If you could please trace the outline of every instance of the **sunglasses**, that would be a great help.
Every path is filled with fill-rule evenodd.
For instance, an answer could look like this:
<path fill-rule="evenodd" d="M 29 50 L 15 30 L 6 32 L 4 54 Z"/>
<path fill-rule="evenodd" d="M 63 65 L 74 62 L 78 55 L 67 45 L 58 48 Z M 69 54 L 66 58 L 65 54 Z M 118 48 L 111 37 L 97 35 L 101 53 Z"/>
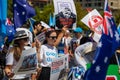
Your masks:
<path fill-rule="evenodd" d="M 50 36 L 47 38 L 53 39 L 57 39 L 57 36 Z"/>
<path fill-rule="evenodd" d="M 28 41 L 30 39 L 27 38 L 23 38 L 24 41 Z"/>

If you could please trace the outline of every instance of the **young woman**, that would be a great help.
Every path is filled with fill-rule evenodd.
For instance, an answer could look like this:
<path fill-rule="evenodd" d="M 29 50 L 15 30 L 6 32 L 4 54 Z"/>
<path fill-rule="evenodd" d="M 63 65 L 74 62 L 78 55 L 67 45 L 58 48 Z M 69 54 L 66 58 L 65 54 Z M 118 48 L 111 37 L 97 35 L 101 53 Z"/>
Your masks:
<path fill-rule="evenodd" d="M 12 71 L 15 67 L 17 64 L 17 63 L 19 60 L 21 56 L 23 50 L 30 48 L 31 47 L 26 47 L 28 44 L 29 39 L 29 35 L 27 31 L 23 30 L 18 30 L 20 31 L 17 31 L 14 37 L 14 42 L 13 46 L 9 51 L 7 56 L 6 57 L 6 61 L 5 72 L 8 78 L 10 78 L 12 80 L 30 80 L 31 76 L 31 74 L 25 74 L 15 75 Z M 39 43 L 40 42 L 36 41 L 37 53 L 38 53 L 40 48 Z"/>
<path fill-rule="evenodd" d="M 42 68 L 42 70 L 39 76 L 38 80 L 50 80 L 50 65 L 52 61 L 53 58 L 58 58 L 58 53 L 56 47 L 55 48 L 54 43 L 56 42 L 57 36 L 57 32 L 56 34 L 55 30 L 49 30 L 51 31 L 47 31 L 46 34 L 46 44 L 42 45 L 40 51 L 40 57 L 41 61 L 39 61 Z"/>

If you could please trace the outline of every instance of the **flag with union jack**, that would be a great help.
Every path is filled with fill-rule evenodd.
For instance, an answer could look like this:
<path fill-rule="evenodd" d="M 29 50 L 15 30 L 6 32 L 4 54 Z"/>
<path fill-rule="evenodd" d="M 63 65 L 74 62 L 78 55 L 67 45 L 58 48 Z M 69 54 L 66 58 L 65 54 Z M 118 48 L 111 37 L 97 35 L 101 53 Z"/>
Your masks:
<path fill-rule="evenodd" d="M 14 28 L 14 25 L 9 18 L 7 18 L 6 23 L 6 28 L 7 26 L 6 30 L 6 34 L 8 38 L 8 42 L 11 42 L 13 40 L 15 32 L 16 32 Z"/>
<path fill-rule="evenodd" d="M 110 23 L 110 19 L 114 18 L 112 17 L 112 13 L 109 6 L 108 7 L 108 3 L 107 0 L 105 0 L 104 13 L 104 19 L 103 23 L 104 29 L 103 30 L 106 35 L 110 34 L 112 38 L 113 33 L 112 35 L 112 31 L 111 28 L 112 28 Z M 111 20 L 111 22 L 112 22 L 112 21 Z"/>
<path fill-rule="evenodd" d="M 108 1 L 106 0 L 105 0 L 104 13 L 104 19 L 103 24 L 104 26 L 103 33 L 96 49 L 95 56 L 95 57 L 91 66 L 86 72 L 84 76 L 84 80 L 106 80 L 106 76 L 108 67 L 110 60 L 110 59 L 115 52 L 115 51 L 119 45 L 120 43 L 120 37 L 117 31 L 117 28 L 114 21 L 112 14 L 108 5 Z"/>

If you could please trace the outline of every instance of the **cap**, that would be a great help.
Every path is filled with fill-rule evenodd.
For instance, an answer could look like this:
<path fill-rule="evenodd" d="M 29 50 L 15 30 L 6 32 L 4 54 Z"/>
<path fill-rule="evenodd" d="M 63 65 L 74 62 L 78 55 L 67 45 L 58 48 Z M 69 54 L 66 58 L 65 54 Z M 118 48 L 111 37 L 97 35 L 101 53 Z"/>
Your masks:
<path fill-rule="evenodd" d="M 75 29 L 74 28 L 74 32 L 80 33 L 83 32 L 82 28 L 78 27 Z"/>
<path fill-rule="evenodd" d="M 28 31 L 23 30 L 19 30 L 18 32 L 17 30 L 14 36 L 14 40 L 17 40 L 25 38 L 29 38 L 29 36 L 27 32 Z"/>

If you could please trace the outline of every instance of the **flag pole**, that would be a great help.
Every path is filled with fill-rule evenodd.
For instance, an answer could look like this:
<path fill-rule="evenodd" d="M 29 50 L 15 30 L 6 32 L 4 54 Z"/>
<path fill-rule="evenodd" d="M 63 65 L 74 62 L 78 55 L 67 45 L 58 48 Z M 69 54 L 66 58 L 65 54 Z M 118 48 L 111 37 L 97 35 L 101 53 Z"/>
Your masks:
<path fill-rule="evenodd" d="M 120 65 L 117 54 L 117 50 L 115 53 L 115 55 L 118 67 L 118 71 L 120 75 Z"/>
<path fill-rule="evenodd" d="M 29 20 L 30 24 L 30 28 L 32 31 L 30 32 L 34 32 L 33 33 L 36 38 L 36 33 L 35 35 L 33 25 L 30 19 Z M 32 18 L 31 17 L 31 19 L 32 19 Z"/>

